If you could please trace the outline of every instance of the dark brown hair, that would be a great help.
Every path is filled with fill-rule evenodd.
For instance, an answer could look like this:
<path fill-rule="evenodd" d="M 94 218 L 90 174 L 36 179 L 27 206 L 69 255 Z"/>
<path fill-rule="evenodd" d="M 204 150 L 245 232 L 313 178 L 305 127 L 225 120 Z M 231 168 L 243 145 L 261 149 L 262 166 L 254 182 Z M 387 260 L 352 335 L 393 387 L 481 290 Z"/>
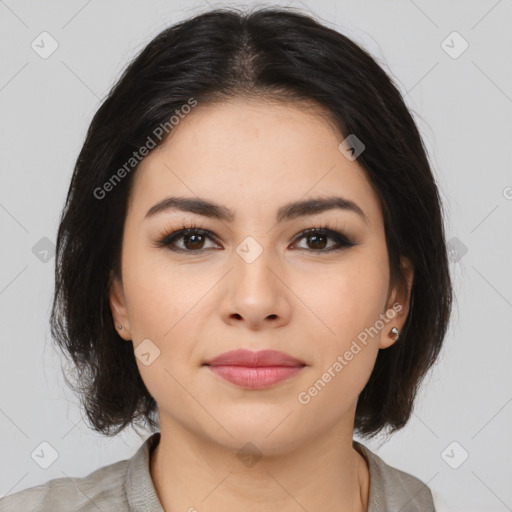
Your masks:
<path fill-rule="evenodd" d="M 381 199 L 388 251 L 391 283 L 406 286 L 400 267 L 400 256 L 408 257 L 415 268 L 409 312 L 398 342 L 378 354 L 374 370 L 358 399 L 354 430 L 368 438 L 389 426 L 393 432 L 405 426 L 410 416 L 419 384 L 437 358 L 447 330 L 452 302 L 452 291 L 440 198 L 420 134 L 395 84 L 368 52 L 345 36 L 308 16 L 289 9 L 267 8 L 246 12 L 231 8 L 203 13 L 170 27 L 158 34 L 129 64 L 92 119 L 86 138 L 77 160 L 59 226 L 57 241 L 55 293 L 51 317 L 52 336 L 74 363 L 77 389 L 93 429 L 112 436 L 131 424 L 158 425 L 154 415 L 157 406 L 140 377 L 132 347 L 117 334 L 112 318 L 108 297 L 110 271 L 120 272 L 121 244 L 130 188 L 136 167 L 114 183 L 111 177 L 145 144 L 152 133 L 192 98 L 200 105 L 237 97 L 313 102 L 327 110 L 343 137 L 353 134 L 366 145 L 357 160 Z M 109 181 L 108 195 L 97 193 Z"/>

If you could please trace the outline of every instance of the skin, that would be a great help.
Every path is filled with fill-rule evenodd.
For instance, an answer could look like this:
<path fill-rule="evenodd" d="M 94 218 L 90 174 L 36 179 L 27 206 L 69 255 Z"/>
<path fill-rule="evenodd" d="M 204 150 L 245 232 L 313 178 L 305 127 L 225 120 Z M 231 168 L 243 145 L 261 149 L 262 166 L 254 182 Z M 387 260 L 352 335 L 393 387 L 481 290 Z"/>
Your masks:
<path fill-rule="evenodd" d="M 409 288 L 402 294 L 390 285 L 384 224 L 380 201 L 357 161 L 350 161 L 337 149 L 343 137 L 319 110 L 294 104 L 232 100 L 218 104 L 196 107 L 174 129 L 165 142 L 142 161 L 134 177 L 124 229 L 122 253 L 122 279 L 115 278 L 110 290 L 110 303 L 115 324 L 122 324 L 120 335 L 135 347 L 148 337 L 161 353 L 149 366 L 136 359 L 142 379 L 159 406 L 161 441 L 151 457 L 150 470 L 157 493 L 165 511 L 268 511 L 268 506 L 285 512 L 298 510 L 367 511 L 370 474 L 365 460 L 352 446 L 356 400 L 370 377 L 378 352 L 395 343 L 389 331 L 403 326 L 409 308 L 408 297 L 413 276 L 408 260 L 402 261 Z M 202 364 L 208 359 L 235 348 L 281 350 L 308 364 L 298 375 L 264 390 L 248 390 L 225 381 Z M 392 309 L 394 302 L 402 308 L 337 375 L 306 406 L 298 402 L 298 394 L 309 389 L 363 331 Z M 276 209 L 291 201 L 338 194 L 359 204 L 369 223 L 352 211 L 332 210 L 275 224 Z M 230 208 L 237 217 L 230 223 L 172 209 L 144 220 L 147 210 L 168 195 L 205 198 Z M 168 247 L 155 247 L 161 235 L 193 224 L 213 232 L 217 239 L 204 238 L 192 243 L 181 237 L 174 244 L 188 252 L 174 252 Z M 331 237 L 320 240 L 320 247 L 308 235 L 294 242 L 297 233 L 327 224 L 358 244 L 323 254 L 319 249 L 337 244 Z M 250 265 L 236 253 L 236 247 L 249 235 L 264 249 Z M 262 457 L 249 468 L 236 455 L 248 441 L 257 447 Z"/>

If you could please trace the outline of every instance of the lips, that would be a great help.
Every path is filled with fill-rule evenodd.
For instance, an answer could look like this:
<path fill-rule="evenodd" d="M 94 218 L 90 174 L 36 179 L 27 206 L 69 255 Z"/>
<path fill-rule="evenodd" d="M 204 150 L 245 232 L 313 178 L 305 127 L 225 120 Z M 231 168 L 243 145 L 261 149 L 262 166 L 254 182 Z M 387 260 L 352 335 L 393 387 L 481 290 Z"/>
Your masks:
<path fill-rule="evenodd" d="M 298 374 L 307 364 L 285 353 L 273 350 L 263 350 L 256 352 L 244 349 L 240 349 L 224 353 L 208 361 L 204 365 L 219 377 L 235 385 L 251 390 L 255 390 L 267 388 L 286 380 Z"/>
<path fill-rule="evenodd" d="M 210 366 L 235 366 L 258 367 L 298 367 L 305 366 L 304 362 L 291 356 L 283 352 L 272 350 L 251 351 L 246 349 L 240 349 L 223 353 L 203 364 Z"/>

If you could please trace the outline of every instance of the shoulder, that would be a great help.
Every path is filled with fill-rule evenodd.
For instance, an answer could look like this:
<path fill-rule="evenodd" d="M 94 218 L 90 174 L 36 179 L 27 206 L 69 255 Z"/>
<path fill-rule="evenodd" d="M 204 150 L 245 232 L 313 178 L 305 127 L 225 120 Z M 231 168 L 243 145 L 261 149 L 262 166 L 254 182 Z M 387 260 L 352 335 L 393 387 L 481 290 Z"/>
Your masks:
<path fill-rule="evenodd" d="M 127 510 L 124 488 L 124 482 L 129 460 L 123 460 L 98 469 L 83 477 L 67 477 L 57 478 L 36 486 L 11 494 L 0 499 L 0 512 L 18 512 L 22 511 L 39 512 L 62 512 L 66 511 L 83 512 L 103 510 L 116 511 Z"/>
<path fill-rule="evenodd" d="M 365 456 L 370 468 L 370 487 L 368 507 L 368 512 L 376 512 L 384 510 L 399 510 L 403 512 L 436 512 L 430 488 L 420 479 L 388 464 L 370 449 L 354 440 L 354 447 Z"/>

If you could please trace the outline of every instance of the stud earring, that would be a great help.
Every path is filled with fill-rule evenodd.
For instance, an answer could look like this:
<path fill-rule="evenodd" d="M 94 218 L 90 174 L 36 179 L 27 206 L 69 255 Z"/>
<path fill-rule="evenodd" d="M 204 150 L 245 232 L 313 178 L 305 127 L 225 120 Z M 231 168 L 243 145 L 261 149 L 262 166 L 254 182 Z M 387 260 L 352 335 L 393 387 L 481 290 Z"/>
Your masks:
<path fill-rule="evenodd" d="M 118 326 L 118 329 L 123 329 L 123 327 L 120 323 Z"/>
<path fill-rule="evenodd" d="M 395 339 L 395 341 L 397 341 L 399 337 L 399 332 L 397 328 L 395 327 L 393 327 L 390 332 L 390 333 Z"/>

